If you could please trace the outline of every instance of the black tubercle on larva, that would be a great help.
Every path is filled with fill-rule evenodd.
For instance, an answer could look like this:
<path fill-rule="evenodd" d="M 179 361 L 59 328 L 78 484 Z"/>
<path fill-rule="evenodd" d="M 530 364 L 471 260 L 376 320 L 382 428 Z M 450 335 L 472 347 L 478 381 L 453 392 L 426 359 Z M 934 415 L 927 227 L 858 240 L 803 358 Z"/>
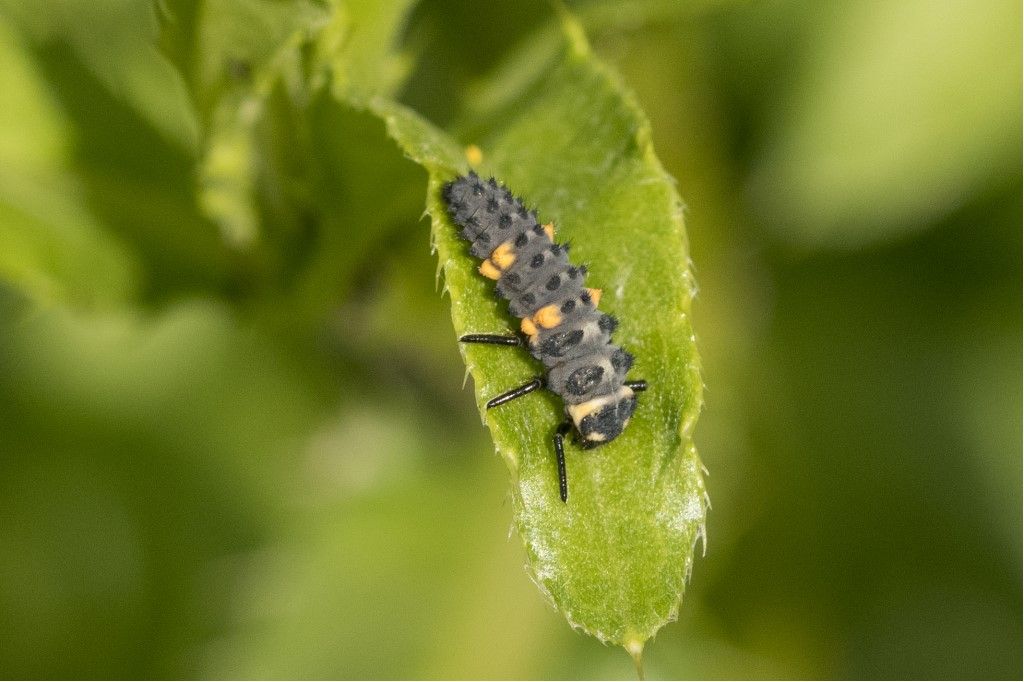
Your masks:
<path fill-rule="evenodd" d="M 623 349 L 619 348 L 611 355 L 611 362 L 616 371 L 624 373 L 628 372 L 634 361 L 634 357 L 628 352 Z"/>
<path fill-rule="evenodd" d="M 496 281 L 495 293 L 508 301 L 511 314 L 524 319 L 522 326 L 530 351 L 546 368 L 545 386 L 562 398 L 585 448 L 614 439 L 622 430 L 636 406 L 636 398 L 624 382 L 633 362 L 633 355 L 612 343 L 611 336 L 619 324 L 617 319 L 596 309 L 595 296 L 585 285 L 587 266 L 571 264 L 568 259 L 569 242 L 553 243 L 551 224 L 543 225 L 537 213 L 493 178 L 483 181 L 472 171 L 468 176 L 459 177 L 443 186 L 443 194 L 452 220 L 461 227 L 460 235 L 470 243 L 470 253 L 484 261 L 480 272 Z M 572 413 L 568 407 L 583 406 Z"/>
<path fill-rule="evenodd" d="M 604 373 L 603 367 L 596 365 L 591 365 L 580 368 L 574 371 L 569 377 L 566 383 L 566 390 L 575 396 L 583 395 L 597 385 Z"/>
<path fill-rule="evenodd" d="M 560 331 L 545 340 L 538 349 L 542 355 L 554 357 L 562 357 L 566 355 L 572 347 L 577 345 L 583 340 L 584 332 L 580 329 L 570 329 L 572 330 Z"/>

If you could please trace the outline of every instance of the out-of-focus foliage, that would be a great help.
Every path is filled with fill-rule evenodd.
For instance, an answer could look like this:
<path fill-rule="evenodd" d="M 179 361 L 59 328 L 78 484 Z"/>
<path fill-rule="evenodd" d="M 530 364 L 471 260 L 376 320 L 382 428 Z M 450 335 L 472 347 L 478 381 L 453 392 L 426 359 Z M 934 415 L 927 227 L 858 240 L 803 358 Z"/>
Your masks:
<path fill-rule="evenodd" d="M 426 1 L 413 5 L 397 42 L 359 28 L 406 4 L 272 0 L 56 0 L 45 4 L 0 0 L 0 608 L 0 666 L 9 676 L 628 677 L 632 665 L 621 652 L 569 631 L 522 572 L 523 550 L 505 532 L 512 515 L 504 472 L 466 390 L 446 301 L 436 290 L 422 203 L 428 175 L 403 157 L 375 114 L 339 104 L 384 94 L 464 141 L 493 126 L 495 68 L 511 77 L 544 56 L 535 37 L 554 26 L 548 2 Z M 709 555 L 697 564 L 680 617 L 647 648 L 651 677 L 1019 677 L 1021 673 L 1021 139 L 1020 6 L 1011 2 L 673 3 L 574 2 L 595 51 L 619 69 L 651 120 L 655 149 L 683 195 L 700 293 L 693 308 L 704 362 L 707 406 L 695 436 L 710 473 Z M 367 59 L 329 83 L 324 60 L 348 50 Z"/>

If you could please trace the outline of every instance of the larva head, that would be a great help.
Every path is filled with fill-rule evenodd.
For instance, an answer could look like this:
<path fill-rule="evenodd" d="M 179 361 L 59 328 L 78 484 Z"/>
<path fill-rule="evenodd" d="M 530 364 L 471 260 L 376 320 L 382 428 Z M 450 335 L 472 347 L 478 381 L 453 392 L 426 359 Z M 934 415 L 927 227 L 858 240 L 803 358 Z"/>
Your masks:
<path fill-rule="evenodd" d="M 637 400 L 633 390 L 627 386 L 622 386 L 611 393 L 598 396 L 578 405 L 567 405 L 566 410 L 582 439 L 583 448 L 591 448 L 613 440 L 623 432 L 636 408 Z"/>

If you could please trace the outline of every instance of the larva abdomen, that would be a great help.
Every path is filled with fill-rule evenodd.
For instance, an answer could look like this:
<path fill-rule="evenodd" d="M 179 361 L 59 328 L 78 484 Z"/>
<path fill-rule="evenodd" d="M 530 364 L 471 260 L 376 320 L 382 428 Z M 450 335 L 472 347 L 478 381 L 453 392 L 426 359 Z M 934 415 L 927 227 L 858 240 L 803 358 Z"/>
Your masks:
<path fill-rule="evenodd" d="M 618 320 L 598 310 L 600 290 L 585 287 L 586 268 L 570 263 L 567 246 L 554 241 L 554 224 L 541 224 L 536 213 L 492 178 L 485 181 L 472 172 L 444 185 L 444 195 L 452 219 L 460 228 L 460 235 L 470 243 L 470 253 L 483 260 L 478 270 L 484 276 L 496 281 L 496 292 L 508 301 L 510 313 L 521 320 L 520 327 L 532 355 L 546 366 L 545 387 L 563 398 L 567 415 L 587 448 L 618 437 L 636 407 L 632 387 L 643 382 L 625 382 L 634 357 L 611 341 Z"/>

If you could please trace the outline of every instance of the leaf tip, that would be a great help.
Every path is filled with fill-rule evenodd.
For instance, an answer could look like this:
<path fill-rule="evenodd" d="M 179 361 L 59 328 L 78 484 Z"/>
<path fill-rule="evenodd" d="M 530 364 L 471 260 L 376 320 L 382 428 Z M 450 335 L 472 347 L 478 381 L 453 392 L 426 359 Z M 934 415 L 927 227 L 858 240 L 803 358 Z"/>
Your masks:
<path fill-rule="evenodd" d="M 627 652 L 633 660 L 636 667 L 637 675 L 639 680 L 644 680 L 644 675 L 643 662 L 642 657 L 644 645 L 644 641 L 637 638 L 626 639 L 623 645 Z"/>

